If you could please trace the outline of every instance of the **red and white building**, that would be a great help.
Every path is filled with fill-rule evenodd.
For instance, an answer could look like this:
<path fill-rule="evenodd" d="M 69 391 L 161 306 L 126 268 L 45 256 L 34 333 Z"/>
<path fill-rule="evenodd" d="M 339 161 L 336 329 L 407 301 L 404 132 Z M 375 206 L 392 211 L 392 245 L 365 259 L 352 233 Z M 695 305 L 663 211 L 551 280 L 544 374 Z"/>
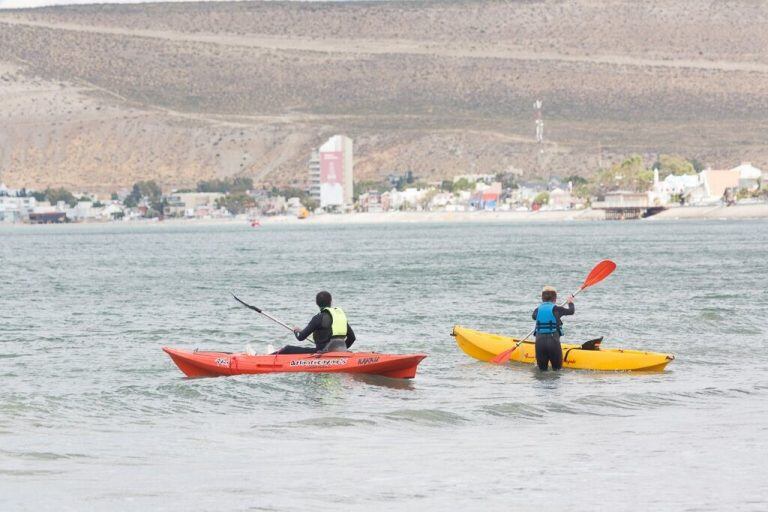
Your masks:
<path fill-rule="evenodd" d="M 310 179 L 309 188 L 311 193 L 319 202 L 321 208 L 329 210 L 348 211 L 353 208 L 353 140 L 343 135 L 335 135 L 326 141 L 310 159 L 309 165 Z"/>

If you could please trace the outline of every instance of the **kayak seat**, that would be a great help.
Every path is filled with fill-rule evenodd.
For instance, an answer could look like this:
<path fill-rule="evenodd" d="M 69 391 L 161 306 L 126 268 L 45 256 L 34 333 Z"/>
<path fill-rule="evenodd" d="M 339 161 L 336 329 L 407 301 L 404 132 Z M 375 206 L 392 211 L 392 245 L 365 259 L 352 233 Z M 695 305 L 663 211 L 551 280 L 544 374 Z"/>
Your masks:
<path fill-rule="evenodd" d="M 333 339 L 328 342 L 324 348 L 320 353 L 333 352 L 349 352 L 346 344 L 344 339 Z"/>
<path fill-rule="evenodd" d="M 584 342 L 581 346 L 581 350 L 599 350 L 603 337 L 598 338 L 594 339 Z"/>

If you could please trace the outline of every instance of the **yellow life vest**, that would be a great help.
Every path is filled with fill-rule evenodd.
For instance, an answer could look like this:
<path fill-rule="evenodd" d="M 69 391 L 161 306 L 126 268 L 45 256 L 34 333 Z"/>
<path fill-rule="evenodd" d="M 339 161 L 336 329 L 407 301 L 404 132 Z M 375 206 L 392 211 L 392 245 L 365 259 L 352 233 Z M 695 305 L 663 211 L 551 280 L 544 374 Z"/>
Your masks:
<path fill-rule="evenodd" d="M 348 327 L 346 314 L 341 308 L 335 307 L 327 307 L 322 309 L 324 311 L 328 311 L 332 317 L 331 336 L 334 337 L 344 337 L 347 335 Z"/>

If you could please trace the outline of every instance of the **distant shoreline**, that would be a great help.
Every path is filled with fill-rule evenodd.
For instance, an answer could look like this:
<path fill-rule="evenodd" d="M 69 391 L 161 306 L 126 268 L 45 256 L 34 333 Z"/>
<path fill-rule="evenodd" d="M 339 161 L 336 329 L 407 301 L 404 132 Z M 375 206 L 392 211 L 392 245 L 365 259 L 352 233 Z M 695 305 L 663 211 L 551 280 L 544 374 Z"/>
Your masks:
<path fill-rule="evenodd" d="M 264 216 L 259 219 L 260 225 L 342 225 L 424 223 L 514 223 L 561 222 L 606 222 L 604 211 L 600 210 L 586 209 L 580 210 L 542 211 L 530 212 L 496 211 L 452 212 L 392 212 L 313 215 L 303 220 L 292 216 Z M 609 222 L 643 222 L 689 220 L 735 220 L 768 219 L 768 203 L 756 203 L 730 206 L 695 206 L 673 207 L 651 217 L 637 220 L 613 221 Z M 236 224 L 247 225 L 250 221 L 240 218 L 189 219 L 168 218 L 161 221 L 155 220 L 69 223 L 65 225 L 104 226 L 124 226 L 129 227 L 175 225 L 229 225 Z M 50 226 L 55 224 L 6 224 L 0 223 L 0 227 Z"/>

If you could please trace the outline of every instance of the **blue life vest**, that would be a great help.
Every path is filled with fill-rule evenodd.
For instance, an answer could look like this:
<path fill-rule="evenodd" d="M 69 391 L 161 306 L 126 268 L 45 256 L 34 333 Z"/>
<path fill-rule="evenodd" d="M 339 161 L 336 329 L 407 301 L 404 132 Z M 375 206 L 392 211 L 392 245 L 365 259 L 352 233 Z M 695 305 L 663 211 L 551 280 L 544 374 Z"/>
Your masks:
<path fill-rule="evenodd" d="M 553 302 L 543 302 L 538 308 L 536 320 L 535 334 L 551 334 L 556 332 L 562 335 L 562 331 L 558 326 L 558 322 L 553 312 L 555 305 Z"/>

